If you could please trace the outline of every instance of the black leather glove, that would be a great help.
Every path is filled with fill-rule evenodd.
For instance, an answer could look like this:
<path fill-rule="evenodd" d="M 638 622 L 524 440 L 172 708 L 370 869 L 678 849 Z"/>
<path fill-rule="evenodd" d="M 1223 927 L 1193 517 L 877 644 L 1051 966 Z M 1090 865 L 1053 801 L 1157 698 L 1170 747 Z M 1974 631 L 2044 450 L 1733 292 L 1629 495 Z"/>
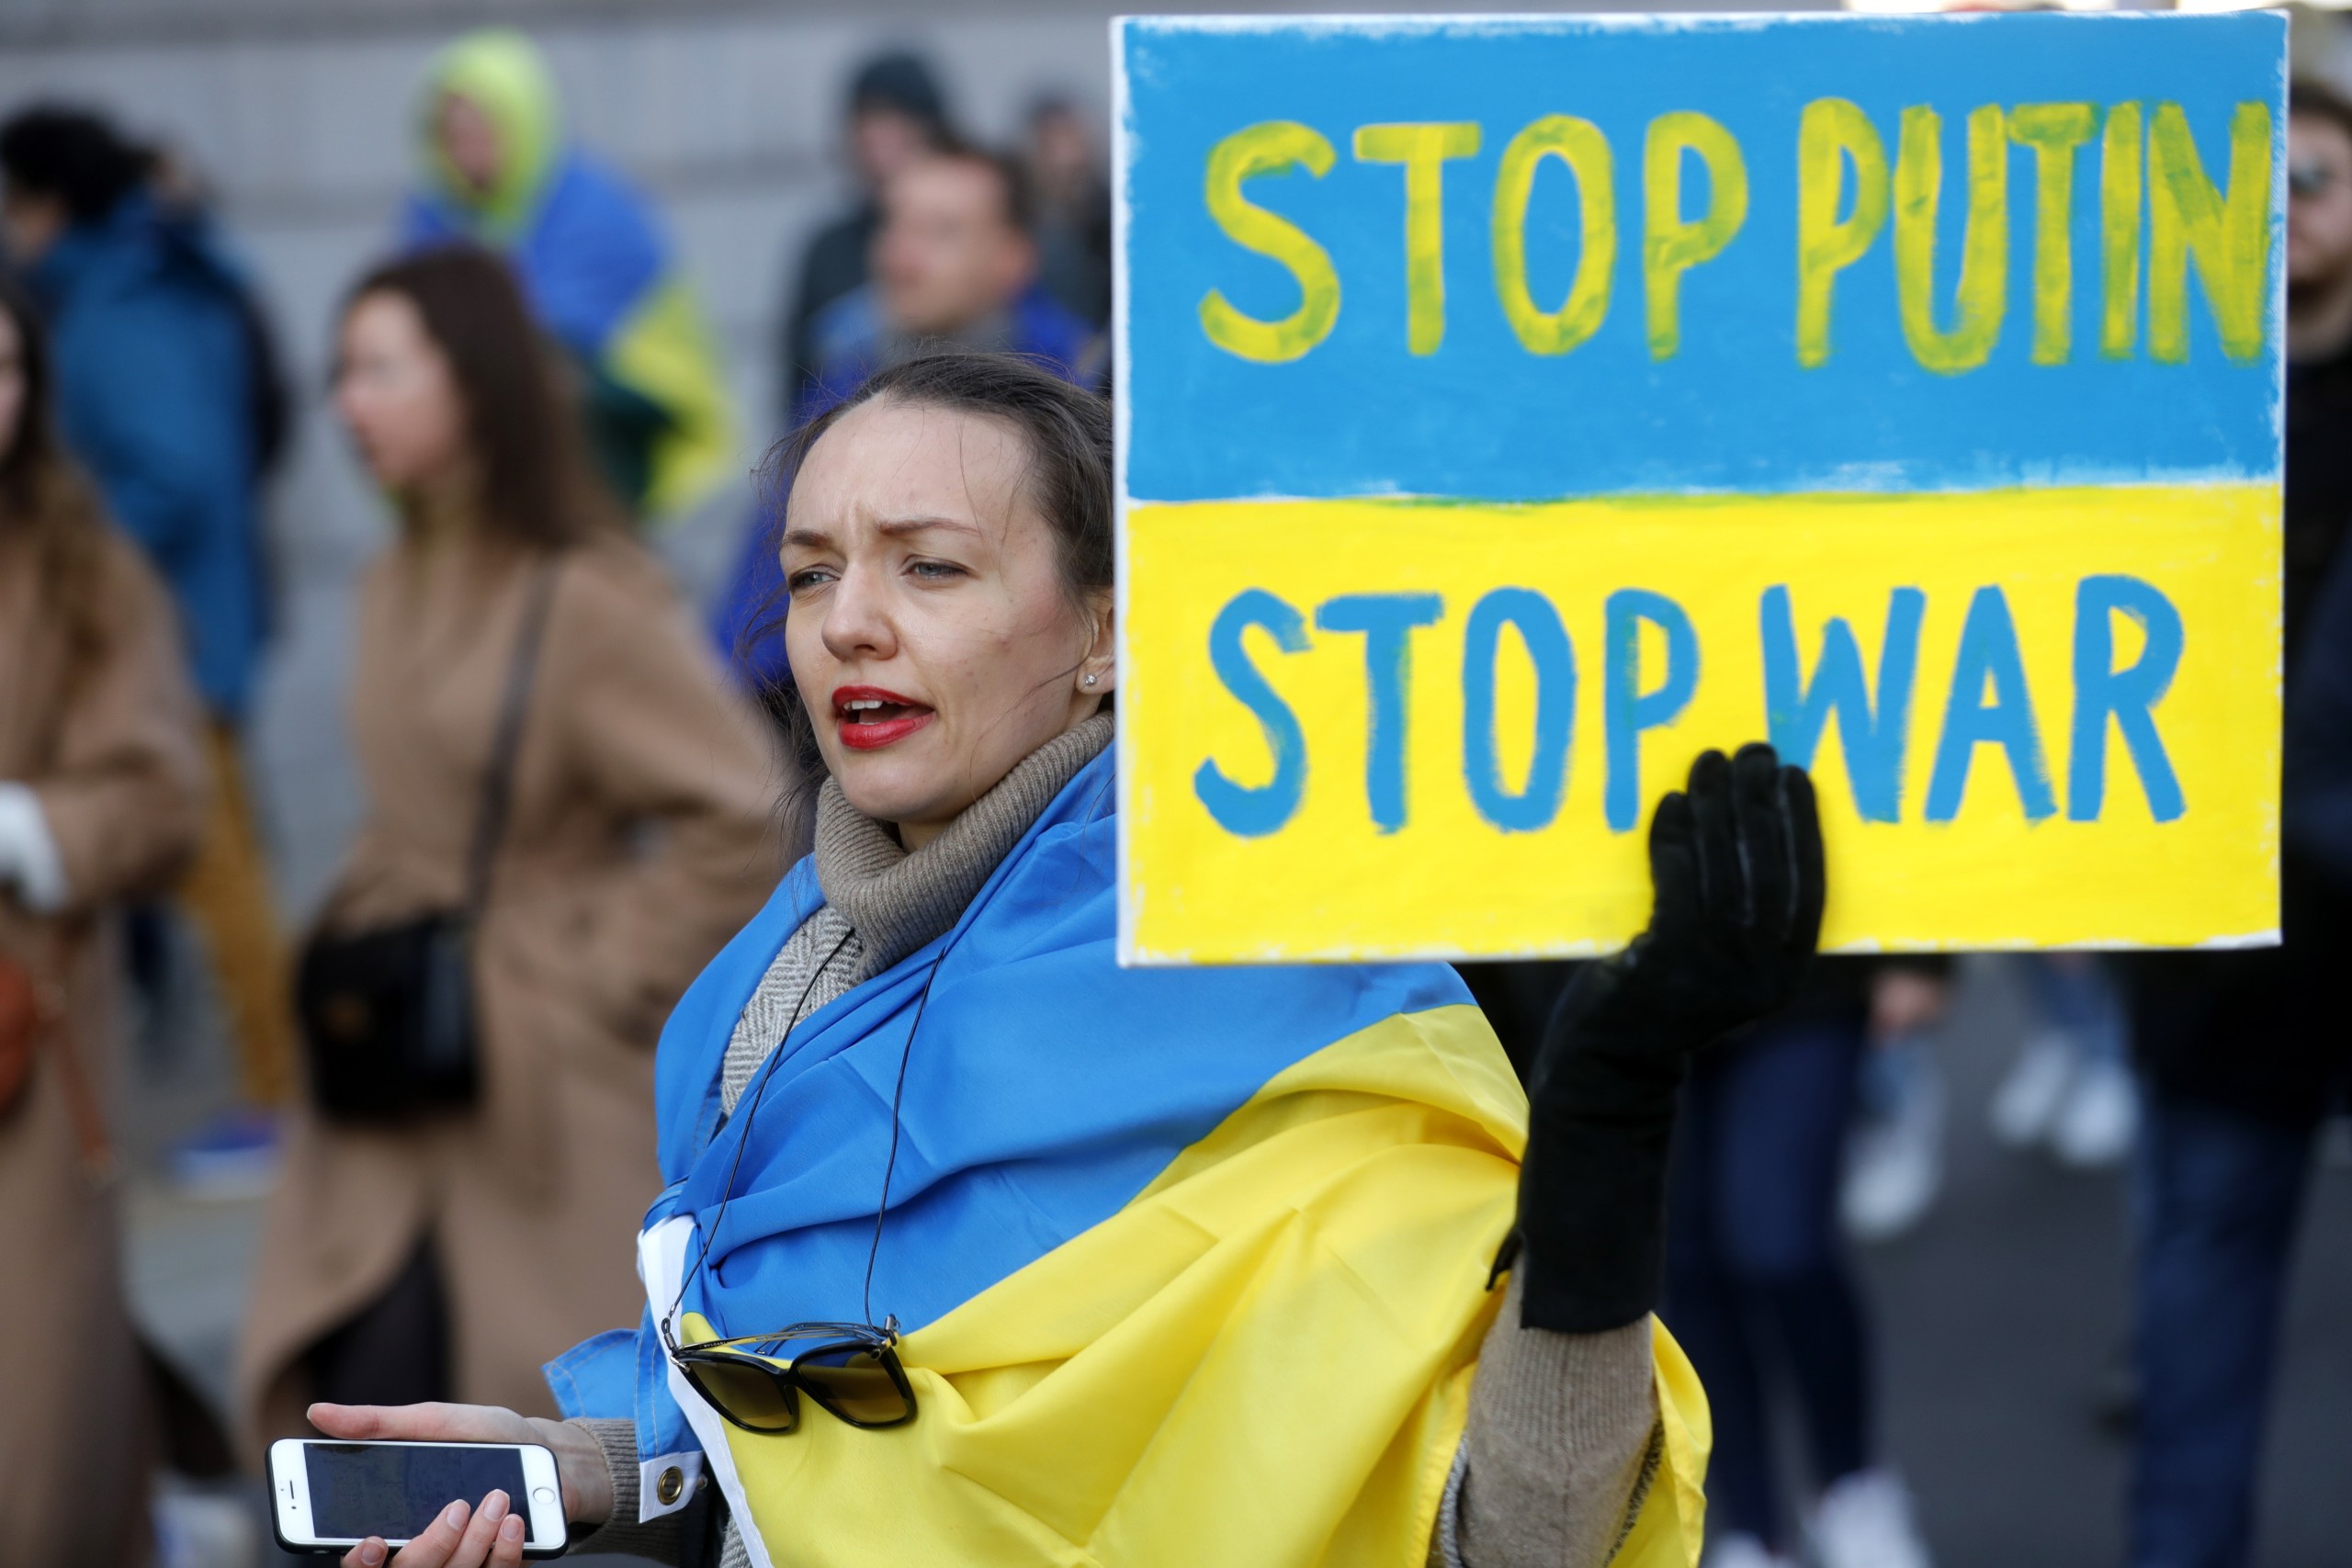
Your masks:
<path fill-rule="evenodd" d="M 1687 792 L 1668 793 L 1656 810 L 1648 840 L 1655 902 L 1649 928 L 1618 956 L 1585 967 L 1559 1003 L 1536 1055 L 1531 1087 L 1531 1130 L 1521 1179 L 1518 1228 L 1498 1266 L 1514 1265 L 1521 1276 L 1523 1325 L 1565 1332 L 1593 1333 L 1634 1323 L 1654 1308 L 1661 1283 L 1668 1164 L 1678 1095 L 1690 1056 L 1702 1046 L 1789 1003 L 1816 947 L 1826 890 L 1823 849 L 1812 785 L 1803 770 L 1780 764 L 1771 747 L 1751 743 L 1730 761 L 1711 750 L 1693 762 Z"/>

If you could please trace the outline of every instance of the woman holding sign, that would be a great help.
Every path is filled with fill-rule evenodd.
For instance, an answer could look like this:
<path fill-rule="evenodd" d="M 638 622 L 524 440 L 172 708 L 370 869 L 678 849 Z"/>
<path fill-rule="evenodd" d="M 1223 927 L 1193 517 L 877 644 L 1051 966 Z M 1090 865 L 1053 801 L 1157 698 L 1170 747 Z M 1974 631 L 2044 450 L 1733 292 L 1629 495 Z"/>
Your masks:
<path fill-rule="evenodd" d="M 1105 403 L 1015 359 L 948 355 L 889 370 L 799 436 L 782 537 L 792 725 L 816 780 L 816 848 L 680 1003 L 662 1041 L 658 1106 L 665 1188 L 639 1240 L 645 1320 L 582 1345 L 548 1370 L 571 1422 L 535 1422 L 486 1407 L 313 1408 L 334 1437 L 546 1441 L 560 1456 L 570 1516 L 606 1549 L 683 1562 L 1532 1564 L 1689 1566 L 1698 1551 L 1707 1422 L 1688 1363 L 1654 1322 L 1667 1144 L 1689 1053 L 1786 999 L 1815 946 L 1825 885 L 1809 784 L 1764 748 L 1706 756 L 1655 816 L 1652 929 L 1574 992 L 1543 1043 L 1531 1105 L 1458 977 L 1443 964 L 1138 970 L 1116 964 L 1111 414 Z M 516 1562 L 521 1540 L 497 1495 L 460 1501 L 397 1559 L 403 1568 Z"/>

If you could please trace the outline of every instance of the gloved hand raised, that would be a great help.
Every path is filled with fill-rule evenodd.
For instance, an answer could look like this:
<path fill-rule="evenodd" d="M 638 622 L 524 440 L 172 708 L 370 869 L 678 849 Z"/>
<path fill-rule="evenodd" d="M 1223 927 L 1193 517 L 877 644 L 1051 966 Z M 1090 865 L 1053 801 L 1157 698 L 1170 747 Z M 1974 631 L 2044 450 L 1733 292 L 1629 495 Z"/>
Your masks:
<path fill-rule="evenodd" d="M 1803 770 L 1781 765 L 1771 747 L 1752 743 L 1730 760 L 1711 750 L 1693 762 L 1687 791 L 1668 794 L 1655 811 L 1648 842 L 1655 897 L 1650 927 L 1623 953 L 1580 972 L 1549 1024 L 1532 1072 L 1530 1140 L 1522 1170 L 1517 1236 L 1526 1326 L 1593 1333 L 1635 1321 L 1655 1306 L 1661 1271 L 1667 1168 L 1676 1101 L 1689 1059 L 1699 1047 L 1781 1009 L 1792 999 L 1816 945 L 1826 892 L 1823 850 L 1813 790 Z"/>

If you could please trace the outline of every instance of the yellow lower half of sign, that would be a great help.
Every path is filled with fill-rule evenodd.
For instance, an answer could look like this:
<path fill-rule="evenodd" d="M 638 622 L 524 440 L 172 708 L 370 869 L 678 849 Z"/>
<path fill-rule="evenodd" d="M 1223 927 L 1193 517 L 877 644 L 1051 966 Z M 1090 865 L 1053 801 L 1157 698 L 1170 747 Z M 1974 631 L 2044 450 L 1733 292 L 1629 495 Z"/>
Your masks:
<path fill-rule="evenodd" d="M 1769 739 L 1808 763 L 1819 793 L 1831 879 L 1824 945 L 1847 951 L 2256 943 L 2276 938 L 2279 754 L 2279 499 L 2275 485 L 2051 489 L 1952 494 L 1643 499 L 1519 506 L 1391 501 L 1132 504 L 1125 518 L 1122 641 L 1123 950 L 1132 963 L 1590 953 L 1622 946 L 1647 918 L 1649 814 L 1702 749 Z"/>

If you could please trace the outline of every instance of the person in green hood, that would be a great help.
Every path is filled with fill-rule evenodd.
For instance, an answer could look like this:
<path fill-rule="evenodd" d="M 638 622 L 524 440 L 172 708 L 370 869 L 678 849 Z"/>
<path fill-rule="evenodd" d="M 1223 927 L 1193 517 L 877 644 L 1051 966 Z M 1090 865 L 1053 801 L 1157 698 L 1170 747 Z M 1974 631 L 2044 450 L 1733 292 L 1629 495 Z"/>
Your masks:
<path fill-rule="evenodd" d="M 553 77 L 538 48 L 519 31 L 492 28 L 465 35 L 444 49 L 429 73 L 418 114 L 424 182 L 407 201 L 400 228 L 403 251 L 473 243 L 508 259 L 540 324 L 578 363 L 594 446 L 622 498 L 640 515 L 657 520 L 673 516 L 704 498 L 728 474 L 734 451 L 733 419 L 712 335 L 649 203 L 610 167 L 566 139 Z"/>

